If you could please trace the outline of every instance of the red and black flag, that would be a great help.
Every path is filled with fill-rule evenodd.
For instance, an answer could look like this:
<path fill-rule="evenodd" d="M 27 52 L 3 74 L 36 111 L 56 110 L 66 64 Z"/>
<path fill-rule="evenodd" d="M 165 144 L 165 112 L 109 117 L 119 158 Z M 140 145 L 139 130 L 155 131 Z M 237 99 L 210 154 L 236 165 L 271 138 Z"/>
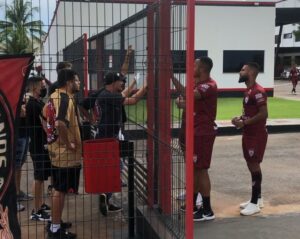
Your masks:
<path fill-rule="evenodd" d="M 28 77 L 34 58 L 32 54 L 25 54 L 27 55 L 7 56 L 9 55 L 0 56 L 0 219 L 0 238 L 21 238 L 20 228 L 17 220 L 16 195 L 14 175 L 15 143 L 16 141 L 16 130 L 18 126 L 21 103 L 25 89 L 25 81 Z"/>

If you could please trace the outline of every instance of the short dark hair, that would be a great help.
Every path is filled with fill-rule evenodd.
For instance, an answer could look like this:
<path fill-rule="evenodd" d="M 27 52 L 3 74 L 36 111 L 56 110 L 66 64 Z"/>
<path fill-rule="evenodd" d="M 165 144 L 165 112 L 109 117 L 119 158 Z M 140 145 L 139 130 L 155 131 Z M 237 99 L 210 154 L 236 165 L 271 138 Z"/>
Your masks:
<path fill-rule="evenodd" d="M 57 83 L 58 81 L 58 87 L 62 87 L 66 85 L 67 81 L 75 80 L 74 79 L 76 75 L 78 75 L 74 70 L 68 69 L 63 69 L 59 71 L 58 76 Z"/>
<path fill-rule="evenodd" d="M 64 69 L 70 67 L 68 68 L 72 68 L 72 63 L 71 63 L 68 61 L 61 61 L 63 62 L 58 62 L 56 68 L 57 73 L 59 73 L 60 70 Z"/>
<path fill-rule="evenodd" d="M 250 69 L 255 71 L 255 77 L 258 75 L 260 68 L 259 64 L 255 62 L 249 62 L 244 65 L 247 65 Z"/>
<path fill-rule="evenodd" d="M 206 56 L 202 56 L 204 57 L 200 57 L 199 59 L 206 67 L 207 72 L 210 73 L 212 68 L 213 68 L 213 63 L 212 59 Z"/>
<path fill-rule="evenodd" d="M 43 80 L 44 79 L 40 76 L 36 75 L 33 75 L 29 77 L 27 81 L 27 84 L 30 85 Z"/>

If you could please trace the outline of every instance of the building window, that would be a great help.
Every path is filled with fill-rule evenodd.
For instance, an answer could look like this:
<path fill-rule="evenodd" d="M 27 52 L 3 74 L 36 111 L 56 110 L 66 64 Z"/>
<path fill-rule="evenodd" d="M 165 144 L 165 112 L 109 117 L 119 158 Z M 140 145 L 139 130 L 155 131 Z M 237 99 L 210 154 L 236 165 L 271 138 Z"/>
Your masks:
<path fill-rule="evenodd" d="M 245 63 L 250 62 L 255 62 L 259 64 L 260 68 L 260 72 L 264 72 L 264 51 L 260 50 L 225 50 L 223 53 L 223 73 L 235 73 L 240 72 L 241 69 Z"/>
<path fill-rule="evenodd" d="M 174 73 L 186 73 L 186 51 L 184 50 L 173 50 L 172 52 L 173 70 Z M 204 56 L 208 56 L 208 51 L 206 50 L 195 50 L 194 53 L 194 59 L 196 59 Z"/>
<path fill-rule="evenodd" d="M 292 38 L 292 33 L 286 33 L 288 34 L 284 34 L 283 37 L 284 39 L 288 39 Z"/>
<path fill-rule="evenodd" d="M 295 56 L 295 63 L 298 65 L 296 66 L 300 66 L 300 56 Z"/>
<path fill-rule="evenodd" d="M 292 59 L 291 56 L 284 56 L 283 59 L 283 65 L 289 67 L 290 67 L 292 63 Z"/>
<path fill-rule="evenodd" d="M 96 73 L 92 73 L 91 75 L 90 73 L 90 90 L 97 90 L 98 88 L 97 75 Z"/>

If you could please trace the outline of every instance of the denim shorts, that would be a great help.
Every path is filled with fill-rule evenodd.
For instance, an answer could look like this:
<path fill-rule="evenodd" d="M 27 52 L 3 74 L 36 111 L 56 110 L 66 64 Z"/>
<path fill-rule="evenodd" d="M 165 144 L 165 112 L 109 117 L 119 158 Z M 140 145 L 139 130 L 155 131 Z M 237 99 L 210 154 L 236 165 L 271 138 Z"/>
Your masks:
<path fill-rule="evenodd" d="M 29 138 L 27 137 L 18 138 L 16 144 L 16 154 L 15 167 L 18 169 L 20 169 L 26 160 L 27 156 L 28 146 Z"/>

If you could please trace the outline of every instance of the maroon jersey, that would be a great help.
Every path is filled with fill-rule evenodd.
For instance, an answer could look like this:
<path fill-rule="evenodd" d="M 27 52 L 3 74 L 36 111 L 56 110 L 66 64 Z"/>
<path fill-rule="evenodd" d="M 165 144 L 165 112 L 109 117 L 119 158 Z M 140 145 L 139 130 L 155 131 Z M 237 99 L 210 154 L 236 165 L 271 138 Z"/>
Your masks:
<path fill-rule="evenodd" d="M 298 79 L 298 75 L 300 74 L 299 70 L 296 68 L 292 68 L 290 71 L 290 78 L 293 80 L 297 80 Z"/>
<path fill-rule="evenodd" d="M 264 105 L 267 105 L 267 96 L 265 91 L 263 87 L 256 83 L 250 88 L 249 89 L 248 88 L 244 94 L 243 107 L 243 112 L 242 119 L 245 120 L 251 118 L 256 115 L 259 111 L 259 108 Z M 265 133 L 266 131 L 266 119 L 263 119 L 256 123 L 251 125 L 245 125 L 243 129 L 243 133 L 247 135 L 257 135 L 261 133 Z"/>
<path fill-rule="evenodd" d="M 211 77 L 208 81 L 199 83 L 193 89 L 197 89 L 201 96 L 201 99 L 195 100 L 194 111 L 194 136 L 212 135 L 216 135 L 217 131 L 217 126 L 215 123 L 217 107 L 217 84 Z M 180 133 L 179 138 L 180 143 L 182 148 L 184 147 L 185 141 L 185 124 L 186 126 L 185 118 L 186 114 L 185 109 L 182 114 L 182 120 Z"/>
<path fill-rule="evenodd" d="M 194 111 L 194 120 L 195 136 L 206 135 L 212 135 L 216 134 L 217 127 L 215 123 L 217 107 L 217 84 L 211 77 L 208 81 L 199 83 L 194 88 L 200 93 L 201 97 L 199 100 L 195 100 Z"/>

